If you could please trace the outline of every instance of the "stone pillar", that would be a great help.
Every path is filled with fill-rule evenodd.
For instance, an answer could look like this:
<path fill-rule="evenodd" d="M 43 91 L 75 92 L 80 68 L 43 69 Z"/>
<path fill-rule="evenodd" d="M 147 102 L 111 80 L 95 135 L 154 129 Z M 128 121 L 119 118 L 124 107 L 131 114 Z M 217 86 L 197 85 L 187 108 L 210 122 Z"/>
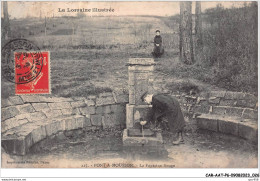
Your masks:
<path fill-rule="evenodd" d="M 141 118 L 144 120 L 146 119 L 147 112 L 150 106 L 149 106 L 141 100 L 142 95 L 146 92 L 152 89 L 153 79 L 154 61 L 152 58 L 130 58 L 128 64 L 129 79 L 128 83 L 129 89 L 129 105 L 128 103 L 126 107 L 127 117 L 126 115 L 127 120 L 126 122 L 127 128 L 134 128 L 135 126 L 135 120 L 137 120 Z"/>
<path fill-rule="evenodd" d="M 140 120 L 144 120 L 149 121 L 147 118 L 147 112 L 153 107 L 150 105 L 148 105 L 141 100 L 142 95 L 146 92 L 151 90 L 153 86 L 153 72 L 155 64 L 153 58 L 130 58 L 128 64 L 129 82 L 128 80 L 129 90 L 129 104 L 126 105 L 126 129 L 124 130 L 123 137 L 124 150 L 131 154 L 136 154 L 141 150 L 146 152 L 150 152 L 150 151 L 158 153 L 166 152 L 163 143 L 162 135 L 159 133 L 153 132 L 149 129 L 142 128 L 140 124 Z"/>
<path fill-rule="evenodd" d="M 129 84 L 129 104 L 132 105 L 142 105 L 144 104 L 140 99 L 142 95 L 152 87 L 153 80 L 154 60 L 150 58 L 130 58 L 129 61 L 128 65 L 129 79 L 128 86 Z"/>

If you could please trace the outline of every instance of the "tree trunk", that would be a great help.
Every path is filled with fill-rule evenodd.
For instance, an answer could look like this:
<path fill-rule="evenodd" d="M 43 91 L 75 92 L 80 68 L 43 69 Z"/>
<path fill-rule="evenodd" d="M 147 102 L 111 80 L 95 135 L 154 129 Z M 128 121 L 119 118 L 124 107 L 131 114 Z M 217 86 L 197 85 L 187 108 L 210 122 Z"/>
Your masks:
<path fill-rule="evenodd" d="M 200 51 L 203 44 L 202 33 L 202 26 L 201 11 L 201 3 L 200 1 L 196 1 L 195 17 L 195 26 L 196 42 L 196 50 L 197 52 Z"/>
<path fill-rule="evenodd" d="M 4 42 L 5 41 L 10 37 L 10 32 L 11 34 L 10 29 L 9 17 L 8 12 L 8 3 L 7 1 L 3 1 L 3 13 L 4 17 L 3 22 L 3 32 L 2 37 Z"/>
<path fill-rule="evenodd" d="M 47 28 L 46 15 L 45 18 L 45 37 L 47 34 Z"/>
<path fill-rule="evenodd" d="M 194 61 L 193 49 L 192 30 L 192 16 L 191 12 L 192 2 L 180 2 L 180 42 L 179 46 L 180 50 L 180 57 L 183 62 L 187 64 L 192 64 Z"/>

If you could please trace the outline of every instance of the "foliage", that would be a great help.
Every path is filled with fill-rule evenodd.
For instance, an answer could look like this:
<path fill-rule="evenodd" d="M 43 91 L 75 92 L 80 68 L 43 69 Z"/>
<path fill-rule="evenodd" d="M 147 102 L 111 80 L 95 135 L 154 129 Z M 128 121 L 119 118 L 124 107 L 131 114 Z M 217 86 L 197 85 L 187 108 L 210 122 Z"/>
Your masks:
<path fill-rule="evenodd" d="M 212 83 L 230 90 L 243 91 L 247 91 L 257 93 L 257 69 L 258 65 L 257 58 L 257 21 L 257 3 L 253 3 L 239 8 L 224 9 L 220 4 L 216 8 L 208 9 L 203 16 L 203 37 L 204 47 L 202 52 L 198 52 L 197 59 L 201 59 L 204 66 L 209 68 L 209 70 L 212 74 Z"/>

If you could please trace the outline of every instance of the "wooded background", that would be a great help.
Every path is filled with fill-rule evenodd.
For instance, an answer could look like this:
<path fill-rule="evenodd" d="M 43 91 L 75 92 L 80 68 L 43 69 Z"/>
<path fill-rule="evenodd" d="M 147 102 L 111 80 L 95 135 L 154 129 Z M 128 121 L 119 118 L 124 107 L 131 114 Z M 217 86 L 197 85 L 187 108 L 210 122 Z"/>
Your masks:
<path fill-rule="evenodd" d="M 181 2 L 180 11 L 180 57 L 183 62 L 187 64 L 191 64 L 196 61 L 201 66 L 209 71 L 211 75 L 210 77 L 204 77 L 205 81 L 210 82 L 221 87 L 224 87 L 230 90 L 237 90 L 242 91 L 257 92 L 258 68 L 258 49 L 257 23 L 258 21 L 257 2 L 252 2 L 250 5 L 245 3 L 243 7 L 237 8 L 233 7 L 229 9 L 226 9 L 219 3 L 216 8 L 207 9 L 202 15 L 200 2 L 196 2 L 195 25 L 195 32 L 192 34 L 192 23 L 191 2 Z M 193 52 L 195 52 L 195 59 L 193 56 Z M 178 19 L 179 17 L 174 17 Z"/>

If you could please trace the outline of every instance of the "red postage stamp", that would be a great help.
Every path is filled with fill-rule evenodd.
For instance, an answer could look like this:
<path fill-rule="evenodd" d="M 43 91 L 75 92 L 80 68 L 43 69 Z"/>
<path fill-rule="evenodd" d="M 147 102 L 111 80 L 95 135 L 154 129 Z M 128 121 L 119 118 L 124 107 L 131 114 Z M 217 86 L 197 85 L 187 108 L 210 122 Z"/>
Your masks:
<path fill-rule="evenodd" d="M 50 83 L 50 59 L 49 52 L 15 52 L 14 59 L 15 57 L 15 93 L 18 94 L 48 94 L 51 92 Z"/>

